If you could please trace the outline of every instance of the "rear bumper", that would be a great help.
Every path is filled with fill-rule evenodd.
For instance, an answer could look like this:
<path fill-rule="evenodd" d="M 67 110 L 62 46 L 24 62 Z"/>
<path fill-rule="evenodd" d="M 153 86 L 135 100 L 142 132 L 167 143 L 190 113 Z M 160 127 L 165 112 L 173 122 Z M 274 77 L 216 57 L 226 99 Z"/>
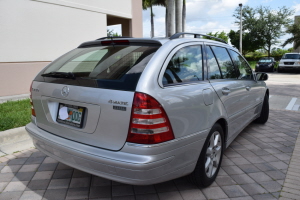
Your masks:
<path fill-rule="evenodd" d="M 26 125 L 26 130 L 32 138 L 36 148 L 53 158 L 65 164 L 86 172 L 105 178 L 119 182 L 136 185 L 147 185 L 162 182 L 186 175 L 192 172 L 199 156 L 209 130 L 206 130 L 187 137 L 163 144 L 148 146 L 130 144 L 126 143 L 121 151 L 111 151 L 83 144 L 60 137 L 52 134 L 39 128 L 32 123 Z"/>
<path fill-rule="evenodd" d="M 283 70 L 300 70 L 300 65 L 280 65 L 277 67 Z"/>

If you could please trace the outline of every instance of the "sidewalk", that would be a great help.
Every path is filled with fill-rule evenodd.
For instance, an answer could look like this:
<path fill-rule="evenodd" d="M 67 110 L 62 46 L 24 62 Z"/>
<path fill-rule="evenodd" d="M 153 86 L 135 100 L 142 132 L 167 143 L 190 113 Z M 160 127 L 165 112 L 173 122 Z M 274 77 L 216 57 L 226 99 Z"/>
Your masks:
<path fill-rule="evenodd" d="M 30 95 L 28 94 L 22 94 L 20 95 L 8 96 L 0 97 L 0 103 L 3 103 L 9 101 L 15 101 L 24 99 L 28 99 Z"/>
<path fill-rule="evenodd" d="M 300 151 L 300 136 L 298 139 L 300 124 L 300 112 L 276 110 L 270 110 L 270 116 L 269 120 L 265 125 L 251 124 L 238 136 L 225 152 L 221 168 L 218 176 L 216 180 L 210 187 L 203 189 L 189 183 L 185 178 L 181 178 L 159 184 L 146 186 L 136 186 L 119 183 L 88 174 L 65 165 L 56 161 L 35 149 L 24 150 L 20 152 L 0 157 L 0 200 L 15 199 L 29 199 L 33 200 L 42 199 L 134 199 L 149 199 L 153 200 L 158 199 L 168 200 L 211 199 L 233 200 L 274 199 L 299 199 L 300 189 L 300 156 L 297 155 Z"/>

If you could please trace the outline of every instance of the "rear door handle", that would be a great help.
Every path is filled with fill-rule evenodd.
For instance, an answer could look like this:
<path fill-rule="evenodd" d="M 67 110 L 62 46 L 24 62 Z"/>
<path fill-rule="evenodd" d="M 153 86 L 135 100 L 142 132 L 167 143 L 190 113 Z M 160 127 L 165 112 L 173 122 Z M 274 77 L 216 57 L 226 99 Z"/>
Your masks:
<path fill-rule="evenodd" d="M 246 86 L 246 90 L 249 91 L 250 91 L 251 87 L 250 86 Z"/>
<path fill-rule="evenodd" d="M 231 92 L 229 88 L 225 87 L 223 88 L 222 89 L 222 93 L 223 95 L 227 95 Z"/>

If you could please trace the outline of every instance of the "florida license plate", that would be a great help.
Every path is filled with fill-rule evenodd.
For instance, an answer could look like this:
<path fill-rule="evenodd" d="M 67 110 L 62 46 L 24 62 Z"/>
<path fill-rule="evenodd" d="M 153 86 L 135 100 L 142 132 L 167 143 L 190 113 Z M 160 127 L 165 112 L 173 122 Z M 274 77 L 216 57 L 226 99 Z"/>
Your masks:
<path fill-rule="evenodd" d="M 60 123 L 68 125 L 79 128 L 82 128 L 83 124 L 84 115 L 85 111 L 85 108 L 83 107 L 72 105 L 71 105 L 60 103 L 58 108 L 57 119 L 56 121 Z"/>

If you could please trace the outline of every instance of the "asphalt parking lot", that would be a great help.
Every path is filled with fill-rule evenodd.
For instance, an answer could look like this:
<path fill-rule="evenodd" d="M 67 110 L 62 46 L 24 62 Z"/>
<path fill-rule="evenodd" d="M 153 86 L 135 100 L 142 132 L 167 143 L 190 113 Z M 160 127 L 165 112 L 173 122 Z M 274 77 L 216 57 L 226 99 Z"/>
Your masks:
<path fill-rule="evenodd" d="M 299 199 L 300 192 L 300 170 L 298 166 L 300 159 L 297 154 L 300 149 L 300 144 L 297 140 L 300 127 L 300 111 L 296 110 L 300 96 L 300 75 L 273 73 L 267 82 L 272 96 L 270 100 L 270 116 L 268 121 L 265 125 L 251 124 L 238 136 L 225 152 L 221 168 L 217 179 L 210 187 L 202 189 L 188 182 L 184 177 L 159 184 L 146 186 L 135 186 L 118 183 L 79 171 L 56 161 L 35 149 L 30 149 L 0 157 L 0 200 L 19 199 L 23 200 L 80 199 L 98 199 L 105 200 L 112 199 L 125 200 L 129 199 L 154 200 L 159 199 L 163 200 L 234 199 L 244 200 L 257 199 Z M 291 99 L 282 100 L 287 97 Z"/>

